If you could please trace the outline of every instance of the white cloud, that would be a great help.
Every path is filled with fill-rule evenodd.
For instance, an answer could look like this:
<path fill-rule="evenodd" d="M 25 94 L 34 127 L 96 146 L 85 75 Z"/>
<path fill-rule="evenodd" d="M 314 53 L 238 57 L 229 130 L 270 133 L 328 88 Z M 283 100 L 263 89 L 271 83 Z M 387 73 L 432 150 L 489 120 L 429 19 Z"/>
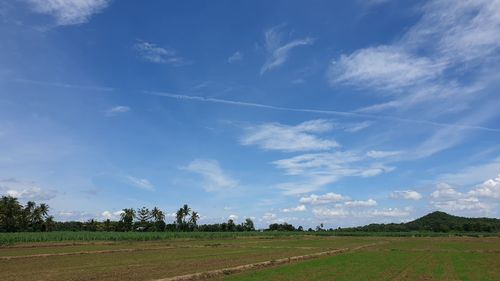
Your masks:
<path fill-rule="evenodd" d="M 436 208 L 448 212 L 452 212 L 470 216 L 475 215 L 481 215 L 494 214 L 495 207 L 498 205 L 498 200 L 490 200 L 494 198 L 486 198 L 483 200 L 480 199 L 481 193 L 486 190 L 482 188 L 488 189 L 491 182 L 489 182 L 485 185 L 478 186 L 470 191 L 465 193 L 456 190 L 456 188 L 446 183 L 440 183 L 436 185 L 436 190 L 431 193 L 431 205 Z"/>
<path fill-rule="evenodd" d="M 401 191 L 395 191 L 391 193 L 390 197 L 394 199 L 400 199 L 413 200 L 417 200 L 415 201 L 422 199 L 422 195 L 416 191 L 412 190 L 403 190 Z"/>
<path fill-rule="evenodd" d="M 111 2 L 111 0 L 27 0 L 34 12 L 50 15 L 54 17 L 58 25 L 68 25 L 87 23 L 93 15 L 100 12 L 108 6 Z"/>
<path fill-rule="evenodd" d="M 144 60 L 154 63 L 163 64 L 167 64 L 175 66 L 179 66 L 184 65 L 190 63 L 183 58 L 177 55 L 177 53 L 173 50 L 158 46 L 156 44 L 142 41 L 134 44 L 134 48 L 140 55 Z"/>
<path fill-rule="evenodd" d="M 315 216 L 321 218 L 328 218 L 345 217 L 349 215 L 350 213 L 349 211 L 339 208 L 332 209 L 326 208 L 314 208 L 312 211 Z"/>
<path fill-rule="evenodd" d="M 452 186 L 446 183 L 439 183 L 436 185 L 436 189 L 435 191 L 431 193 L 431 197 L 434 198 L 440 198 L 453 199 L 461 197 L 463 194 L 457 191 L 456 191 L 455 187 Z"/>
<path fill-rule="evenodd" d="M 220 191 L 229 189 L 238 186 L 238 181 L 234 179 L 225 172 L 219 165 L 218 161 L 210 159 L 197 159 L 189 163 L 187 167 L 184 168 L 187 170 L 196 173 L 202 176 L 204 180 L 203 184 L 203 188 L 207 191 Z"/>
<path fill-rule="evenodd" d="M 299 201 L 302 204 L 309 204 L 313 205 L 328 204 L 340 202 L 350 199 L 348 197 L 338 194 L 332 192 L 321 195 L 310 194 L 309 196 L 301 197 Z"/>
<path fill-rule="evenodd" d="M 306 206 L 302 204 L 300 205 L 296 206 L 298 207 L 286 208 L 282 209 L 282 212 L 302 212 L 307 210 Z"/>
<path fill-rule="evenodd" d="M 154 190 L 154 186 L 148 179 L 142 178 L 138 178 L 131 176 L 126 176 L 126 179 L 133 185 L 142 189 L 150 190 Z"/>
<path fill-rule="evenodd" d="M 397 156 L 401 154 L 401 151 L 383 151 L 371 150 L 366 153 L 367 156 L 373 158 L 385 158 L 395 156 Z"/>
<path fill-rule="evenodd" d="M 367 213 L 368 216 L 377 217 L 406 217 L 410 215 L 410 210 L 406 208 L 405 209 L 393 208 L 384 208 L 382 209 L 376 209 Z"/>
<path fill-rule="evenodd" d="M 11 178 L 12 179 L 6 179 L 0 180 L 0 194 L 15 197 L 21 200 L 26 200 L 41 201 L 50 200 L 56 196 L 56 192 L 52 190 L 47 190 L 40 187 L 37 183 L 29 181 L 23 181 Z"/>
<path fill-rule="evenodd" d="M 316 175 L 322 174 L 325 175 L 333 174 L 342 175 L 349 175 L 355 172 L 353 169 L 346 168 L 345 165 L 355 162 L 360 161 L 362 158 L 350 152 L 335 152 L 333 153 L 324 153 L 304 154 L 284 159 L 279 160 L 272 162 L 279 168 L 285 170 L 287 175 L 299 175 L 310 172 Z M 333 173 L 336 171 L 337 169 L 337 173 Z"/>
<path fill-rule="evenodd" d="M 352 85 L 358 85 L 370 88 L 377 88 L 385 90 L 397 90 L 423 82 L 437 76 L 443 69 L 444 65 L 434 62 L 427 58 L 417 57 L 407 53 L 402 49 L 386 46 L 362 49 L 350 55 L 342 55 L 338 61 L 333 61 L 329 69 L 329 76 L 331 84 L 340 83 Z"/>
<path fill-rule="evenodd" d="M 283 190 L 285 195 L 295 195 L 302 194 L 318 190 L 320 187 L 336 182 L 340 177 L 333 175 L 324 175 L 326 176 L 318 175 L 310 176 L 303 180 L 299 181 L 287 182 L 278 184 L 273 187 Z"/>
<path fill-rule="evenodd" d="M 232 63 L 237 62 L 242 60 L 244 56 L 242 52 L 238 51 L 236 51 L 236 52 L 229 57 L 228 57 L 227 61 L 228 63 Z"/>
<path fill-rule="evenodd" d="M 470 192 L 471 195 L 479 197 L 484 197 L 494 199 L 500 199 L 500 173 L 496 178 L 492 179 L 490 179 L 477 186 L 473 189 Z"/>
<path fill-rule="evenodd" d="M 257 126 L 246 128 L 246 133 L 241 139 L 241 143 L 244 145 L 256 145 L 266 150 L 279 150 L 288 152 L 303 151 L 309 151 L 326 150 L 340 146 L 334 139 L 325 139 L 319 138 L 316 134 L 327 132 L 333 129 L 333 125 L 326 120 L 318 119 L 320 120 L 312 120 L 301 123 L 295 126 L 284 125 L 279 123 L 267 123 Z"/>
<path fill-rule="evenodd" d="M 115 106 L 107 110 L 106 113 L 111 116 L 111 115 L 115 115 L 121 113 L 125 113 L 129 111 L 130 111 L 130 107 L 126 106 L 118 105 L 119 106 Z"/>
<path fill-rule="evenodd" d="M 108 210 L 104 211 L 101 214 L 102 219 L 118 220 L 123 212 L 122 210 L 113 212 L 111 211 L 106 211 Z"/>
<path fill-rule="evenodd" d="M 239 216 L 234 214 L 232 214 L 228 216 L 228 220 L 231 220 L 236 221 L 237 220 Z"/>
<path fill-rule="evenodd" d="M 344 202 L 344 205 L 348 207 L 370 207 L 378 205 L 376 201 L 372 199 L 369 199 L 364 201 L 362 200 L 348 201 Z"/>
<path fill-rule="evenodd" d="M 277 215 L 274 213 L 266 212 L 268 213 L 265 213 L 262 217 L 263 220 L 267 222 L 269 222 L 277 219 Z"/>
<path fill-rule="evenodd" d="M 384 208 L 380 209 L 360 210 L 348 210 L 342 207 L 336 207 L 334 208 L 317 208 L 313 209 L 313 214 L 318 218 L 322 218 L 326 219 L 331 218 L 345 218 L 347 217 L 351 219 L 368 218 L 386 218 L 407 217 L 412 213 L 410 208 L 399 209 L 401 208 Z"/>
<path fill-rule="evenodd" d="M 394 167 L 388 167 L 384 165 L 376 163 L 359 163 L 367 158 L 364 156 L 359 156 L 352 152 L 335 152 L 333 153 L 323 153 L 305 154 L 285 159 L 278 160 L 273 162 L 277 167 L 284 170 L 287 175 L 302 177 L 297 181 L 282 183 L 276 186 L 277 188 L 284 189 L 286 194 L 290 195 L 311 192 L 316 190 L 324 186 L 335 182 L 344 177 L 370 177 L 394 170 Z"/>
<path fill-rule="evenodd" d="M 281 65 L 287 61 L 290 52 L 295 48 L 300 46 L 304 46 L 313 44 L 314 40 L 311 38 L 297 39 L 283 44 L 283 36 L 282 25 L 279 25 L 270 29 L 265 32 L 265 48 L 267 52 L 267 56 L 266 61 L 262 67 L 260 73 L 263 74 L 268 71 Z"/>
<path fill-rule="evenodd" d="M 488 79 L 483 79 L 485 73 L 497 73 L 497 67 L 490 68 L 499 60 L 498 52 L 500 48 L 500 2 L 487 0 L 469 1 L 438 0 L 426 2 L 420 10 L 423 16 L 399 39 L 390 44 L 361 49 L 349 54 L 344 54 L 332 62 L 328 72 L 328 79 L 333 84 L 344 84 L 369 89 L 375 88 L 385 93 L 398 94 L 397 98 L 361 109 L 361 111 L 378 111 L 393 108 L 406 109 L 418 104 L 439 99 L 441 103 L 434 103 L 432 108 L 439 107 L 446 108 L 446 110 L 436 110 L 434 114 L 442 114 L 452 110 L 462 110 L 467 107 L 473 94 L 481 90 L 489 83 Z M 468 73 L 471 81 L 460 83 L 455 78 L 454 74 L 463 75 Z M 478 73 L 479 80 L 473 77 Z"/>

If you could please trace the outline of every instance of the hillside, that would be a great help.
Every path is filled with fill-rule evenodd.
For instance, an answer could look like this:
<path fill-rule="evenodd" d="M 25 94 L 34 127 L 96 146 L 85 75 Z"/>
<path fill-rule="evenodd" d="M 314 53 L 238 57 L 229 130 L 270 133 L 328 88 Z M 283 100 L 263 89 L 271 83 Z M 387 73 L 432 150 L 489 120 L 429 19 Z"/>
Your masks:
<path fill-rule="evenodd" d="M 458 232 L 500 232 L 500 219 L 492 218 L 470 218 L 450 215 L 444 212 L 436 211 L 410 222 L 397 224 L 393 223 L 389 224 L 372 224 L 360 227 L 344 228 L 339 229 L 339 231 L 356 231 L 379 232 L 406 231 L 422 231 L 445 232 L 453 231 Z"/>

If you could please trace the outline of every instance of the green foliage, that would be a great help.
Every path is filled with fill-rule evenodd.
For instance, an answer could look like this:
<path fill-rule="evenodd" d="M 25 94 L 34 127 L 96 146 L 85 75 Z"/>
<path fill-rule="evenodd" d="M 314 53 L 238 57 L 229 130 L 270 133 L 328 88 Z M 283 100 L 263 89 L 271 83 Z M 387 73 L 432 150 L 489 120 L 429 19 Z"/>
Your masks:
<path fill-rule="evenodd" d="M 413 221 L 407 223 L 395 224 L 371 224 L 366 226 L 350 228 L 342 228 L 335 231 L 339 232 L 441 232 L 445 233 L 450 232 L 500 232 L 500 219 L 490 218 L 470 218 L 455 216 L 442 212 L 436 211 Z"/>
<path fill-rule="evenodd" d="M 50 231 L 54 224 L 53 217 L 48 215 L 49 207 L 47 204 L 41 204 L 37 206 L 33 201 L 28 201 L 25 206 L 21 205 L 16 198 L 9 196 L 2 196 L 0 200 L 0 232 L 34 231 Z"/>

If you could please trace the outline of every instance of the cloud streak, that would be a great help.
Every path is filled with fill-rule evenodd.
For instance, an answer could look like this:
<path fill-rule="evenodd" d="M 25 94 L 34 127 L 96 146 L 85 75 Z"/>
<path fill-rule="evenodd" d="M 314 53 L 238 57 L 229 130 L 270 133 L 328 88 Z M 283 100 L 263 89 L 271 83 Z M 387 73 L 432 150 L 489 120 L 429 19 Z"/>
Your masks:
<path fill-rule="evenodd" d="M 224 171 L 221 167 L 218 161 L 211 159 L 196 159 L 191 162 L 185 167 L 183 169 L 197 174 L 201 176 L 204 180 L 203 184 L 203 188 L 208 192 L 221 191 L 237 187 L 239 183 Z"/>
<path fill-rule="evenodd" d="M 310 38 L 298 39 L 293 40 L 283 44 L 283 25 L 279 25 L 270 29 L 265 32 L 265 47 L 267 54 L 266 62 L 265 62 L 260 71 L 261 75 L 285 63 L 287 60 L 291 51 L 296 48 L 300 46 L 304 46 L 313 44 L 314 39 Z"/>
<path fill-rule="evenodd" d="M 188 63 L 185 59 L 180 56 L 173 50 L 158 46 L 156 44 L 143 41 L 136 43 L 133 47 L 139 54 L 144 60 L 154 63 L 161 64 L 167 64 L 175 66 L 179 66 L 184 65 Z"/>
<path fill-rule="evenodd" d="M 388 121 L 425 125 L 437 127 L 458 128 L 456 129 L 476 130 L 500 133 L 500 129 L 480 126 L 461 124 L 455 124 L 415 119 L 395 117 L 396 116 L 370 114 L 351 111 L 345 111 L 323 110 L 302 108 L 284 107 L 270 105 L 259 103 L 246 102 L 226 99 L 213 98 L 207 97 L 175 94 L 166 92 L 144 91 L 145 94 L 160 96 L 185 101 L 194 101 L 212 103 L 216 103 L 237 106 L 250 107 L 273 110 L 308 113 L 313 113 L 327 115 L 332 115 L 353 118 L 365 118 Z"/>
<path fill-rule="evenodd" d="M 27 0 L 28 3 L 33 11 L 39 13 L 53 16 L 56 20 L 57 25 L 71 25 L 80 24 L 88 22 L 93 15 L 102 11 L 111 3 L 111 0 L 39 0 Z"/>
<path fill-rule="evenodd" d="M 334 139 L 324 139 L 317 136 L 317 134 L 323 133 L 333 129 L 333 125 L 329 122 L 325 120 L 311 120 L 299 124 L 295 126 L 290 126 L 278 123 L 268 123 L 256 126 L 246 128 L 246 133 L 241 139 L 242 145 L 256 145 L 265 150 L 278 150 L 288 152 L 326 150 L 340 146 Z"/>

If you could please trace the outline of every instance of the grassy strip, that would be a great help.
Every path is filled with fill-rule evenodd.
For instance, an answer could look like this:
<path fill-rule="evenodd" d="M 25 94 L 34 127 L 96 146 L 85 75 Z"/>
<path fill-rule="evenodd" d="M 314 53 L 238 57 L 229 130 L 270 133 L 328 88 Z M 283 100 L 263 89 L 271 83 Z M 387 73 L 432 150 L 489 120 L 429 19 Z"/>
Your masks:
<path fill-rule="evenodd" d="M 165 240 L 184 238 L 187 239 L 214 239 L 261 236 L 262 237 L 279 237 L 299 235 L 303 235 L 303 233 L 295 232 L 208 232 L 20 232 L 16 233 L 0 233 L 0 244 L 13 244 L 18 243 L 41 242 L 76 241 L 142 241 Z"/>
<path fill-rule="evenodd" d="M 259 232 L 254 232 L 29 232 L 7 233 L 0 233 L 0 245 L 6 245 L 20 243 L 45 242 L 74 241 L 142 241 L 165 240 L 182 238 L 189 239 L 216 239 L 246 237 L 253 237 L 272 238 L 302 235 L 325 236 L 351 236 L 374 237 L 439 237 L 460 236 L 483 237 L 499 237 L 500 233 L 447 233 L 425 232 L 338 232 L 334 231 L 316 232 Z"/>

